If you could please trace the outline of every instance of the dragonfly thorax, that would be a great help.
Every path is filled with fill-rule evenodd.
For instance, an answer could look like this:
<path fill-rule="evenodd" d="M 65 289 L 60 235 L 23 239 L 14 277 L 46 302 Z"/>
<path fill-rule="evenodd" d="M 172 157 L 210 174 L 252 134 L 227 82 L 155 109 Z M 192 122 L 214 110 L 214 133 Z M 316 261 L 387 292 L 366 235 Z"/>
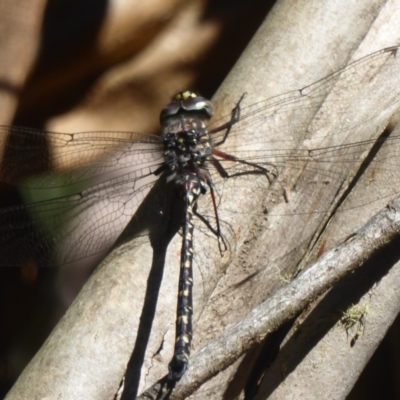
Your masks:
<path fill-rule="evenodd" d="M 174 132 L 168 132 L 164 137 L 164 144 L 165 148 L 164 153 L 165 163 L 168 169 L 173 173 L 181 173 L 187 171 L 195 171 L 199 168 L 203 167 L 211 153 L 211 149 L 208 135 L 206 130 L 199 131 L 193 130 L 188 131 Z"/>
<path fill-rule="evenodd" d="M 211 144 L 208 132 L 206 128 L 206 124 L 213 114 L 213 108 L 211 102 L 204 98 L 196 95 L 192 92 L 184 92 L 176 95 L 171 103 L 166 106 L 162 111 L 160 118 L 163 130 L 165 167 L 171 172 L 168 178 L 170 180 L 176 176 L 191 172 L 198 173 L 199 170 L 204 167 L 207 160 L 211 155 Z"/>

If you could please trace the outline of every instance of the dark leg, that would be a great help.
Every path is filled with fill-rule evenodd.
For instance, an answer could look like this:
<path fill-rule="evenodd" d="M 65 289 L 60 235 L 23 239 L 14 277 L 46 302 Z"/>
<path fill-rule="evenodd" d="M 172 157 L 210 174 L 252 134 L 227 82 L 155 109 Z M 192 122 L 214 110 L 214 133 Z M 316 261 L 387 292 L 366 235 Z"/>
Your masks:
<path fill-rule="evenodd" d="M 248 93 L 243 93 L 243 94 L 236 105 L 233 109 L 231 115 L 231 120 L 226 123 L 216 128 L 209 131 L 209 134 L 211 134 L 222 131 L 222 130 L 226 130 L 225 134 L 221 141 L 216 143 L 215 142 L 215 146 L 219 146 L 225 142 L 231 130 L 232 126 L 238 122 L 240 118 L 240 110 L 241 112 L 240 104 L 246 95 Z"/>
<path fill-rule="evenodd" d="M 212 159 L 211 161 L 218 171 L 223 178 L 229 178 L 233 176 L 243 175 L 255 173 L 261 174 L 265 174 L 269 182 L 271 183 L 271 179 L 270 179 L 269 175 L 272 175 L 275 179 L 278 175 L 275 166 L 272 164 L 268 164 L 264 163 L 265 165 L 269 165 L 271 168 L 271 170 L 259 164 L 249 162 L 245 160 L 241 159 L 217 149 L 212 149 L 212 154 L 224 160 L 231 161 L 250 166 L 253 168 L 253 171 L 244 171 L 244 172 L 231 175 L 230 176 L 217 159 Z M 274 167 L 275 171 L 272 170 Z"/>

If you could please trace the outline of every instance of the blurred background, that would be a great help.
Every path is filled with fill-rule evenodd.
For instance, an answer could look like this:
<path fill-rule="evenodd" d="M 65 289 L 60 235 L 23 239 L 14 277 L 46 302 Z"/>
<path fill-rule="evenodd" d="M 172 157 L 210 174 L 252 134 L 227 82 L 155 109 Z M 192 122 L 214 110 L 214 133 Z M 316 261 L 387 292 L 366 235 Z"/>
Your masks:
<path fill-rule="evenodd" d="M 157 133 L 159 128 L 159 111 L 178 90 L 192 89 L 210 98 L 228 73 L 273 5 L 274 1 L 216 0 L 151 0 L 145 1 L 127 0 L 0 0 L 0 125 L 17 125 L 62 132 L 101 130 Z M 81 271 L 79 276 L 69 276 L 60 283 L 55 270 L 37 268 L 34 263 L 20 268 L 0 268 L 0 398 L 4 396 L 24 367 L 46 338 L 91 271 Z M 374 399 L 387 392 L 389 398 L 396 398 L 394 366 L 399 347 L 397 335 L 400 323 L 397 321 L 374 356 L 349 399 Z M 1 207 L 20 203 L 19 197 L 11 188 L 1 187 Z M 2 163 L 17 154 L 2 154 Z"/>

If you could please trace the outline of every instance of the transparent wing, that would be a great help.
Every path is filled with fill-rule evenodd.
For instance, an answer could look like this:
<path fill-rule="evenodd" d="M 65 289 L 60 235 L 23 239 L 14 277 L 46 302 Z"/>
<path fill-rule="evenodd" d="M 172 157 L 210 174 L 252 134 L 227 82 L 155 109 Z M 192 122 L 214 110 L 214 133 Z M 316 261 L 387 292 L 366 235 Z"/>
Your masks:
<path fill-rule="evenodd" d="M 229 135 L 229 144 L 224 144 L 224 150 L 228 152 L 233 151 L 239 146 L 241 152 L 247 150 L 252 153 L 259 154 L 272 159 L 283 155 L 288 156 L 287 149 L 296 150 L 299 139 L 308 139 L 311 130 L 321 130 L 318 135 L 322 143 L 329 144 L 326 138 L 347 130 L 354 142 L 358 142 L 352 131 L 359 126 L 359 119 L 363 120 L 366 125 L 372 120 L 383 110 L 399 103 L 400 91 L 395 85 L 396 79 L 400 71 L 400 59 L 397 54 L 398 47 L 392 47 L 371 54 L 302 89 L 292 91 L 247 105 L 247 101 L 251 99 L 252 93 L 246 95 L 241 106 L 240 121 L 234 125 Z M 232 118 L 230 114 L 213 121 L 208 128 L 212 130 L 228 122 Z M 322 129 L 333 115 L 337 121 L 336 132 L 327 132 Z M 350 111 L 355 105 L 359 117 L 355 120 L 342 121 L 343 116 L 350 117 Z M 225 135 L 224 130 L 212 134 L 214 142 L 219 143 Z M 251 136 L 243 140 L 245 130 L 251 130 Z M 381 101 L 379 109 L 375 106 L 378 97 Z M 258 148 L 264 143 L 270 144 L 264 149 Z M 310 126 L 311 121 L 315 118 L 314 127 Z M 320 107 L 324 103 L 323 111 Z"/>
<path fill-rule="evenodd" d="M 19 186 L 42 188 L 51 188 L 85 182 L 96 177 L 96 182 L 105 181 L 113 174 L 122 174 L 133 165 L 151 165 L 156 162 L 160 162 L 161 156 L 162 139 L 155 135 L 127 132 L 84 132 L 69 134 L 42 131 L 28 128 L 4 126 L 0 126 L 0 142 L 3 149 L 3 161 L 0 167 L 0 177 L 1 181 L 12 184 L 28 176 L 38 175 L 50 170 L 60 173 L 68 171 L 68 175 L 62 180 L 49 174 L 45 174 L 33 181 L 19 182 Z M 70 173 L 73 167 L 74 172 Z"/>
<path fill-rule="evenodd" d="M 237 211 L 235 206 L 224 206 L 225 187 L 230 187 L 229 197 L 239 192 L 254 198 L 254 179 L 261 192 L 276 177 L 274 185 L 279 191 L 286 187 L 286 178 L 290 175 L 292 189 L 304 185 L 309 187 L 305 200 L 295 212 L 309 212 L 314 187 L 310 182 L 330 188 L 326 196 L 337 190 L 332 182 L 338 183 L 346 179 L 353 164 L 357 165 L 362 157 L 378 143 L 375 138 L 363 138 L 363 131 L 391 115 L 400 105 L 400 60 L 397 56 L 397 48 L 390 48 L 370 55 L 307 87 L 246 106 L 242 104 L 241 116 L 224 142 L 225 130 L 211 134 L 217 148 L 242 160 L 260 165 L 270 172 L 270 179 L 254 174 L 250 180 L 243 172 L 255 171 L 253 166 L 220 157 L 220 162 L 232 179 L 225 180 L 210 167 L 218 196 L 217 204 L 221 220 L 229 224 Z M 26 129 L 2 127 L 3 136 L 10 134 L 13 138 L 3 140 L 6 155 L 0 171 L 2 180 L 14 184 L 15 178 L 41 172 L 50 166 L 58 171 L 67 170 L 72 163 L 81 162 L 82 168 L 61 179 L 52 175 L 43 175 L 34 181 L 23 181 L 22 186 L 42 189 L 60 187 L 72 191 L 64 197 L 2 211 L 0 217 L 4 231 L 1 239 L 2 264 L 12 262 L 12 249 L 22 248 L 19 258 L 31 251 L 39 254 L 44 263 L 48 263 L 50 256 L 42 256 L 51 245 L 65 242 L 66 246 L 59 256 L 63 263 L 95 253 L 103 243 L 110 243 L 111 227 L 120 232 L 156 179 L 152 173 L 162 162 L 162 140 L 156 136 L 135 133 L 103 132 L 68 134 L 47 133 Z M 391 160 L 391 164 L 383 164 L 383 158 L 377 157 L 372 161 L 378 169 L 398 174 L 398 138 L 395 134 L 387 140 L 386 159 Z M 33 241 L 42 230 L 47 230 L 45 243 L 35 247 Z M 229 121 L 230 115 L 212 123 L 210 130 Z M 325 208 L 312 205 L 311 212 L 324 212 Z M 43 228 L 38 221 L 49 221 L 50 228 Z M 283 172 L 289 168 L 298 173 L 288 175 Z M 207 211 L 212 225 L 216 223 L 215 218 Z M 50 209 L 55 209 L 55 216 L 49 216 Z M 209 210 L 210 200 L 204 200 L 209 205 L 203 209 Z M 70 224 L 62 223 L 67 216 Z M 19 155 L 15 159 L 11 156 L 13 152 Z M 78 257 L 76 248 L 82 249 Z"/>
<path fill-rule="evenodd" d="M 157 178 L 153 173 L 163 162 L 162 142 L 160 138 L 151 135 L 129 134 L 122 138 L 120 133 L 92 132 L 68 135 L 13 128 L 7 128 L 20 139 L 18 144 L 12 140 L 6 146 L 5 151 L 17 151 L 19 157 L 28 158 L 28 163 L 7 164 L 5 159 L 1 169 L 3 182 L 13 183 L 12 176 L 16 171 L 18 176 L 23 176 L 29 172 L 39 172 L 46 160 L 53 166 L 56 162 L 61 170 L 66 169 L 72 161 L 82 159 L 80 168 L 64 174 L 44 173 L 18 184 L 28 204 L 0 210 L 0 265 L 20 265 L 33 260 L 41 266 L 65 264 L 94 255 L 110 247 L 132 217 Z M 54 146 L 52 154 L 48 155 L 48 147 L 42 139 L 49 136 Z M 33 152 L 37 157 L 31 159 Z M 31 142 L 26 147 L 26 141 Z"/>
<path fill-rule="evenodd" d="M 400 108 L 400 58 L 397 53 L 398 47 L 379 51 L 361 59 L 310 86 L 246 106 L 245 102 L 251 99 L 251 94 L 244 98 L 239 121 L 233 125 L 224 142 L 225 131 L 218 131 L 212 134 L 213 140 L 222 151 L 240 159 L 260 165 L 270 171 L 272 176 L 278 176 L 273 187 L 282 193 L 283 189 L 299 190 L 301 186 L 309 186 L 308 195 L 304 195 L 303 204 L 295 209 L 298 213 L 311 211 L 310 202 L 314 202 L 312 212 L 325 212 L 327 206 L 323 202 L 316 205 L 313 196 L 316 185 L 332 187 L 332 195 L 360 164 L 364 158 L 378 147 L 385 147 L 384 156 L 374 155 L 371 161 L 373 171 L 384 171 L 388 178 L 392 173 L 399 175 L 399 138 L 396 134 L 383 138 L 377 138 L 393 113 Z M 233 176 L 248 171 L 254 171 L 253 167 L 245 164 L 235 163 L 228 159 L 217 157 L 229 175 Z M 212 124 L 211 130 L 228 122 L 232 116 L 228 115 Z M 240 182 L 241 188 L 251 185 L 250 180 Z M 213 174 L 217 186 L 221 179 L 217 174 Z M 370 202 L 371 198 L 363 200 Z"/>

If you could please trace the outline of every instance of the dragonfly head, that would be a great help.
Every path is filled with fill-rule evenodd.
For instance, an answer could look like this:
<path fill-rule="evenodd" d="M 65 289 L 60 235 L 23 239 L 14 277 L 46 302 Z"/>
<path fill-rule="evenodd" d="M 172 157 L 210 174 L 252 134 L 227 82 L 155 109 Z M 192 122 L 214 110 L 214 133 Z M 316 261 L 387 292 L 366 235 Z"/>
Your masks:
<path fill-rule="evenodd" d="M 208 119 L 212 117 L 214 113 L 214 108 L 211 102 L 207 99 L 203 97 L 198 95 L 194 92 L 190 91 L 178 92 L 173 98 L 171 102 L 163 108 L 160 115 L 160 119 L 161 123 L 170 117 L 178 114 L 194 112 L 199 112 L 205 114 Z"/>

